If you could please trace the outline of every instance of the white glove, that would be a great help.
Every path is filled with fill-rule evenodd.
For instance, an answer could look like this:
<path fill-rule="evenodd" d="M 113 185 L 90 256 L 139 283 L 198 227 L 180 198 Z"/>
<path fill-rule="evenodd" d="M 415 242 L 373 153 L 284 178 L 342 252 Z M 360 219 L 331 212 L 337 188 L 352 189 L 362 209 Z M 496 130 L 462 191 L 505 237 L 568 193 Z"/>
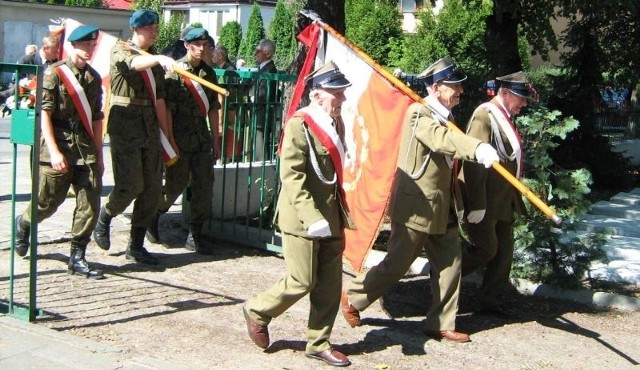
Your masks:
<path fill-rule="evenodd" d="M 476 224 L 482 221 L 485 215 L 486 210 L 482 209 L 484 210 L 476 210 L 470 211 L 467 217 L 468 222 Z"/>
<path fill-rule="evenodd" d="M 486 143 L 482 143 L 475 149 L 475 156 L 477 161 L 485 166 L 485 168 L 490 168 L 494 162 L 499 162 L 499 158 L 497 153 L 495 149 L 490 145 Z"/>
<path fill-rule="evenodd" d="M 331 236 L 331 233 L 328 221 L 325 219 L 321 219 L 311 224 L 308 229 L 307 235 L 311 237 L 318 237 L 322 238 Z"/>

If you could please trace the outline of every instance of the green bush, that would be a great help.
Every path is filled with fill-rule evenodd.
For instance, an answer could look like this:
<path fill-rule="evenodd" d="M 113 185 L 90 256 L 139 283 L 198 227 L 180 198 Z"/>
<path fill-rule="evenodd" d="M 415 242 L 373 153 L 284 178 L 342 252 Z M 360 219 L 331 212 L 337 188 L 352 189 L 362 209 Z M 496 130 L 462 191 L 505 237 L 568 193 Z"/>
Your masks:
<path fill-rule="evenodd" d="M 525 184 L 547 204 L 551 206 L 564 221 L 561 228 L 557 228 L 543 213 L 528 203 L 528 215 L 517 217 L 515 231 L 515 249 L 512 276 L 555 285 L 574 288 L 580 286 L 593 262 L 608 263 L 607 258 L 603 248 L 607 241 L 605 233 L 592 233 L 579 235 L 575 233 L 576 223 L 586 212 L 591 205 L 586 196 L 591 192 L 592 179 L 590 172 L 585 169 L 565 170 L 556 166 L 549 155 L 569 133 L 578 128 L 579 122 L 571 117 L 563 117 L 559 111 L 549 111 L 546 107 L 538 106 L 533 108 L 525 115 L 517 118 L 517 124 L 525 144 Z"/>

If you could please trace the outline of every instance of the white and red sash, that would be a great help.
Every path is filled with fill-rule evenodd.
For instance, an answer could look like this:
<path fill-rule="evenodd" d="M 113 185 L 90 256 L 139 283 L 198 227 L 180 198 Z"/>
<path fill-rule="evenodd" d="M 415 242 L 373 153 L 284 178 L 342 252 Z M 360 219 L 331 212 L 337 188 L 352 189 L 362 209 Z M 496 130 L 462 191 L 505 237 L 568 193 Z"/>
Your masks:
<path fill-rule="evenodd" d="M 503 153 L 507 156 L 507 160 L 515 160 L 517 165 L 515 177 L 519 179 L 522 177 L 522 167 L 523 162 L 522 143 L 520 136 L 515 127 L 511 119 L 503 107 L 495 103 L 487 102 L 480 105 L 477 109 L 483 108 L 488 109 L 490 113 L 489 116 L 493 124 L 497 124 L 505 134 L 513 151 L 511 154 L 507 153 Z M 500 145 L 503 143 L 497 143 Z"/>
<path fill-rule="evenodd" d="M 94 136 L 92 124 L 92 111 L 85 92 L 81 85 L 69 67 L 65 64 L 60 65 L 55 67 L 55 71 L 60 77 L 65 87 L 66 87 L 73 102 L 75 109 L 79 115 L 82 123 L 89 137 L 93 140 Z"/>
<path fill-rule="evenodd" d="M 338 183 L 341 194 L 344 196 L 344 191 L 342 187 L 343 181 L 343 166 L 345 155 L 345 148 L 336 129 L 332 126 L 333 118 L 326 113 L 320 110 L 304 107 L 294 113 L 293 116 L 302 118 L 309 128 L 325 147 L 328 151 L 334 165 L 337 176 Z"/>
<path fill-rule="evenodd" d="M 165 134 L 164 133 L 161 128 L 159 129 L 160 135 L 160 141 L 163 152 L 163 159 L 166 165 L 170 165 L 174 163 L 177 159 L 177 154 L 174 150 Z M 146 88 L 149 94 L 154 105 L 155 106 L 157 98 L 156 97 L 156 86 L 154 77 L 150 67 L 141 71 L 140 72 L 144 82 Z"/>
<path fill-rule="evenodd" d="M 203 116 L 207 117 L 210 107 L 209 101 L 203 88 L 201 84 L 185 76 L 182 76 L 185 84 L 193 97 L 199 108 Z"/>

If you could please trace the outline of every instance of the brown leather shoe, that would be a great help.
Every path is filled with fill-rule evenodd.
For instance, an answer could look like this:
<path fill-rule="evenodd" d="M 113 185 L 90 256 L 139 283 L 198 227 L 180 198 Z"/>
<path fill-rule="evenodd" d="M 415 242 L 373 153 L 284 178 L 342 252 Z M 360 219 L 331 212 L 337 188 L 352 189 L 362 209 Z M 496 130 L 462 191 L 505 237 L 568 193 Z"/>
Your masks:
<path fill-rule="evenodd" d="M 306 354 L 306 357 L 323 361 L 328 364 L 333 366 L 342 367 L 349 366 L 351 363 L 346 355 L 332 348 L 313 354 Z"/>
<path fill-rule="evenodd" d="M 425 334 L 429 337 L 439 340 L 445 339 L 446 340 L 459 343 L 470 342 L 470 336 L 467 334 L 458 332 L 454 330 L 445 330 L 443 331 L 425 331 Z"/>
<path fill-rule="evenodd" d="M 346 293 L 342 290 L 341 297 L 341 309 L 343 316 L 347 322 L 352 328 L 357 326 L 361 326 L 361 321 L 360 317 L 359 312 L 353 305 L 349 304 L 348 299 Z"/>
<path fill-rule="evenodd" d="M 243 311 L 246 323 L 249 336 L 254 343 L 260 348 L 265 349 L 268 347 L 270 342 L 268 328 L 266 325 L 262 325 L 258 323 L 249 316 L 247 311 L 246 304 L 243 307 Z"/>

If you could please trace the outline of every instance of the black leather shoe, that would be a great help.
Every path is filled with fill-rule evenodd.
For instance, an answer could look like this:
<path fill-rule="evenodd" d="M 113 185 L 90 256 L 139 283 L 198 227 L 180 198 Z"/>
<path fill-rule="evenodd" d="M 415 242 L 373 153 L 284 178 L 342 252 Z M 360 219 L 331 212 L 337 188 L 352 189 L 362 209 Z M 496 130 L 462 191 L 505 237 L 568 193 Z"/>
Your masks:
<path fill-rule="evenodd" d="M 147 229 L 146 228 L 146 233 L 145 235 L 147 240 L 151 243 L 156 244 L 160 243 L 159 228 L 159 221 L 160 213 L 156 213 L 156 214 L 151 221 L 151 223 Z"/>
<path fill-rule="evenodd" d="M 18 256 L 22 257 L 26 256 L 30 245 L 29 241 L 30 237 L 30 224 L 22 219 L 22 215 L 16 217 L 15 222 L 15 251 Z"/>
<path fill-rule="evenodd" d="M 306 357 L 314 359 L 320 360 L 332 366 L 343 367 L 349 366 L 351 363 L 346 355 L 332 348 L 327 349 L 327 350 L 312 354 L 307 353 Z"/>
<path fill-rule="evenodd" d="M 259 348 L 265 349 L 269 346 L 270 342 L 268 326 L 260 324 L 251 318 L 248 314 L 246 304 L 242 308 L 246 323 L 249 337 Z"/>
<path fill-rule="evenodd" d="M 101 249 L 106 250 L 110 250 L 110 224 L 113 217 L 108 214 L 103 206 L 100 210 L 99 217 L 93 232 L 93 237 L 96 243 Z"/>
<path fill-rule="evenodd" d="M 139 249 L 127 249 L 125 258 L 128 260 L 134 261 L 138 263 L 149 265 L 159 265 L 159 262 L 156 257 L 155 257 L 144 248 Z"/>

